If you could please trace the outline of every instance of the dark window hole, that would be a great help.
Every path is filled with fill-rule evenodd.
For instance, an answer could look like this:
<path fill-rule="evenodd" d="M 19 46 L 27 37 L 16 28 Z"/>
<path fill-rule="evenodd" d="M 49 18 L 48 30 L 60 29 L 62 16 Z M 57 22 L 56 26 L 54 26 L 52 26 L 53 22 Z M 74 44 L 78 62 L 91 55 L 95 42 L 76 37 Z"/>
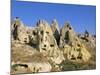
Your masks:
<path fill-rule="evenodd" d="M 69 24 L 66 26 L 69 27 Z"/>
<path fill-rule="evenodd" d="M 43 35 L 43 31 L 39 32 Z"/>
<path fill-rule="evenodd" d="M 33 31 L 33 35 L 36 35 L 36 32 Z"/>
<path fill-rule="evenodd" d="M 27 38 L 24 38 L 24 42 L 27 42 Z"/>
<path fill-rule="evenodd" d="M 76 58 L 74 56 L 73 54 L 71 60 L 76 60 Z"/>
<path fill-rule="evenodd" d="M 46 47 L 46 45 L 43 46 Z"/>
<path fill-rule="evenodd" d="M 77 44 L 78 47 L 80 47 L 80 44 Z"/>
<path fill-rule="evenodd" d="M 54 45 L 52 44 L 49 46 L 54 47 Z"/>
<path fill-rule="evenodd" d="M 77 59 L 82 59 L 81 55 L 80 58 L 78 55 Z"/>
<path fill-rule="evenodd" d="M 73 28 L 69 27 L 70 30 Z"/>
<path fill-rule="evenodd" d="M 17 64 L 20 66 L 24 66 L 22 67 L 28 68 L 28 65 L 24 64 Z"/>
<path fill-rule="evenodd" d="M 72 57 L 71 60 L 76 60 L 76 58 L 74 57 Z"/>
<path fill-rule="evenodd" d="M 48 30 L 46 33 L 49 34 Z"/>
<path fill-rule="evenodd" d="M 45 50 L 47 49 L 43 48 L 41 49 Z"/>

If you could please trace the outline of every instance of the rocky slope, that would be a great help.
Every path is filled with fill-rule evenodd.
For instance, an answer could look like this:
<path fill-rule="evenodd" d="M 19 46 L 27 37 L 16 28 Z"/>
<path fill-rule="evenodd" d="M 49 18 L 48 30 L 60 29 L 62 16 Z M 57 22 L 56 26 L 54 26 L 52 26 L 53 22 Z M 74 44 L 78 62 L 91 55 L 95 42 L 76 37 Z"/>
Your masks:
<path fill-rule="evenodd" d="M 95 62 L 96 44 L 96 37 L 88 33 L 87 31 L 83 34 L 81 34 L 77 35 L 74 30 L 69 23 L 65 23 L 64 27 L 61 29 L 59 29 L 59 26 L 56 20 L 55 19 L 53 20 L 51 25 L 50 25 L 44 20 L 40 20 L 37 22 L 35 27 L 29 27 L 25 25 L 24 24 L 18 17 L 12 22 L 11 27 L 11 64 L 11 72 L 12 74 L 27 73 L 47 72 L 58 71 L 76 70 L 79 69 L 76 67 L 80 66 L 79 70 L 84 69 L 95 69 Z M 73 68 L 74 66 L 74 70 Z"/>

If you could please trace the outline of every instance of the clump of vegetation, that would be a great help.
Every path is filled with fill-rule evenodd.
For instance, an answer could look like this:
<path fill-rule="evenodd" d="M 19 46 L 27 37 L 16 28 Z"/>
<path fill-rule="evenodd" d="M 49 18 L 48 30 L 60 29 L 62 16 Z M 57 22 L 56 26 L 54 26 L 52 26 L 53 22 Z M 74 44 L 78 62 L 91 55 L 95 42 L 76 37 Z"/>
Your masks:
<path fill-rule="evenodd" d="M 72 62 L 67 60 L 65 61 L 64 61 L 58 66 L 62 67 L 62 71 L 68 71 L 81 70 L 86 70 L 95 69 L 96 67 L 96 65 L 92 63 L 82 63 Z"/>

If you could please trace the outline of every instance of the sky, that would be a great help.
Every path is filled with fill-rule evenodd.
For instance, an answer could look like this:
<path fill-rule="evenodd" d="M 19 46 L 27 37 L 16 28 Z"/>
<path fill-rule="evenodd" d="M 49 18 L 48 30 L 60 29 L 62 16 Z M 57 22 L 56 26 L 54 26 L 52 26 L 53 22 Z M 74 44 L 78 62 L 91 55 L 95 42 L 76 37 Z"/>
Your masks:
<path fill-rule="evenodd" d="M 67 21 L 68 21 L 77 33 L 83 33 L 86 29 L 89 33 L 94 34 L 96 34 L 96 6 L 83 5 L 79 5 L 65 4 L 48 3 L 32 2 L 16 1 L 15 1 L 12 1 L 11 10 L 11 18 L 13 21 L 15 17 L 20 17 L 20 18 L 23 22 L 26 25 L 34 27 L 40 18 L 41 19 L 45 20 L 51 25 L 53 19 L 56 19 L 58 23 L 60 28 L 62 28 Z"/>

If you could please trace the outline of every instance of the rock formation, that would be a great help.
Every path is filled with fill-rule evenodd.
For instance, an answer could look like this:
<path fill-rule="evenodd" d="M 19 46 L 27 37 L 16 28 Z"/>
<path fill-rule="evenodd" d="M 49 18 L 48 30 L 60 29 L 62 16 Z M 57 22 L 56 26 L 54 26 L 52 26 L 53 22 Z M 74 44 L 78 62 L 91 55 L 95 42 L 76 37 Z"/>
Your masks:
<path fill-rule="evenodd" d="M 60 36 L 60 32 L 58 23 L 57 22 L 55 18 L 52 22 L 51 28 L 54 36 L 58 45 L 59 45 Z"/>
<path fill-rule="evenodd" d="M 36 23 L 36 27 L 29 27 L 23 24 L 23 23 L 18 17 L 12 22 L 11 27 L 11 46 L 11 54 L 12 70 L 12 74 L 27 73 L 47 72 L 54 71 L 60 71 L 62 70 L 61 66 L 58 66 L 64 61 L 65 63 L 66 59 L 68 61 L 80 63 L 84 63 L 89 61 L 91 57 L 92 56 L 90 51 L 87 49 L 89 49 L 84 43 L 84 41 L 90 41 L 90 43 L 88 44 L 95 46 L 95 37 L 89 35 L 89 33 L 85 33 L 84 36 L 77 36 L 73 29 L 69 23 L 65 23 L 64 27 L 60 30 L 57 21 L 54 19 L 52 22 L 51 26 L 44 20 L 40 20 Z M 91 41 L 90 37 L 93 37 L 94 41 Z"/>
<path fill-rule="evenodd" d="M 60 47 L 64 49 L 64 53 L 67 55 L 67 59 L 71 60 L 72 61 L 78 61 L 78 60 L 83 62 L 84 60 L 84 62 L 90 59 L 91 55 L 86 49 L 84 45 L 81 43 L 79 39 L 75 33 L 73 29 L 69 23 L 65 23 L 65 26 L 61 29 L 61 33 L 60 36 L 61 34 L 60 39 Z"/>

